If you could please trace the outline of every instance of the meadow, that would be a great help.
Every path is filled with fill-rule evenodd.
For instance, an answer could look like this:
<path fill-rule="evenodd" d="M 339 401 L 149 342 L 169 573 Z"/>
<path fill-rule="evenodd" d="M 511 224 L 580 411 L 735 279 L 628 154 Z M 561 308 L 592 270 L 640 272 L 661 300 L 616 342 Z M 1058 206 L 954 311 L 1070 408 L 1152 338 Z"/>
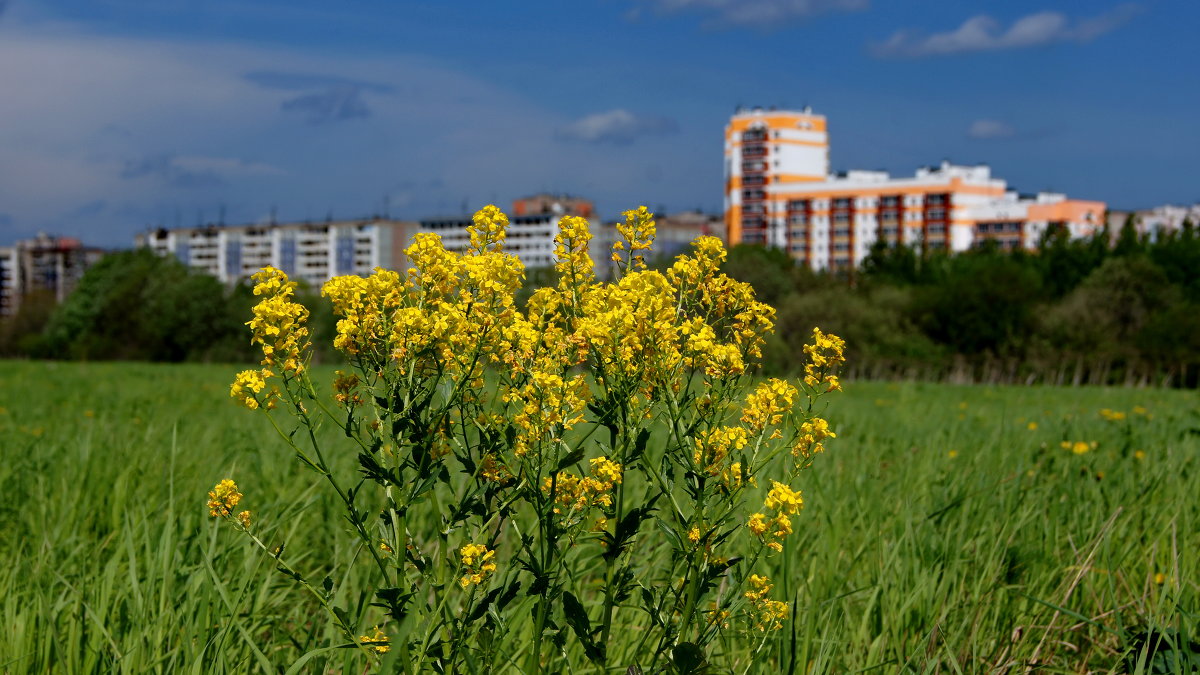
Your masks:
<path fill-rule="evenodd" d="M 1188 672 L 1185 659 L 1200 664 L 1200 611 L 1200 501 L 1196 489 L 1200 439 L 1200 403 L 1195 392 L 1145 389 L 957 386 L 914 383 L 849 382 L 826 413 L 839 435 L 800 482 L 806 505 L 771 574 L 794 609 L 750 672 L 1025 672 Z M 334 563 L 353 559 L 340 504 L 293 457 L 263 418 L 234 405 L 227 394 L 235 366 L 95 363 L 0 362 L 0 552 L 0 672 L 363 672 L 371 665 L 358 650 L 315 651 L 336 641 L 330 619 L 257 549 L 207 514 L 204 495 L 219 479 L 234 477 L 254 510 L 261 537 L 295 552 L 291 560 L 316 580 Z M 335 584 L 350 599 L 367 566 L 355 563 Z M 356 461 L 350 455 L 330 459 L 337 470 L 351 477 Z M 358 616 L 364 633 L 378 620 L 363 606 Z M 719 650 L 739 650 L 737 639 L 722 643 Z"/>

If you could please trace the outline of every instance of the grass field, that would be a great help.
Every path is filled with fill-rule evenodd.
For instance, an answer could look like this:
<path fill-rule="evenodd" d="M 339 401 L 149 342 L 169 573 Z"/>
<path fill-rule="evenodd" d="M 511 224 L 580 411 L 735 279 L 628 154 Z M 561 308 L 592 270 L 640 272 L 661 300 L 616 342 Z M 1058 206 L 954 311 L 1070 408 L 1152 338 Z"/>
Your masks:
<path fill-rule="evenodd" d="M 1185 644 L 1200 634 L 1200 487 L 1200 401 L 1195 392 L 1117 389 L 986 388 L 919 384 L 850 383 L 828 412 L 840 435 L 803 479 L 806 507 L 772 576 L 795 603 L 793 618 L 775 637 L 772 660 L 759 669 L 774 672 L 1022 672 L 1033 663 L 1039 672 L 1172 672 L 1171 658 L 1200 658 Z M 234 367 L 0 362 L 0 552 L 0 672 L 283 672 L 305 653 L 336 641 L 329 621 L 263 555 L 206 515 L 205 492 L 221 478 L 235 477 L 270 541 L 286 541 L 295 561 L 317 579 L 331 563 L 352 557 L 333 500 L 282 446 L 267 421 L 232 404 L 227 393 Z M 300 667 L 315 672 L 362 672 L 366 664 L 358 651 L 321 653 Z M 1124 420 L 1105 420 L 1100 409 L 1124 412 Z M 339 578 L 337 586 L 352 594 L 356 579 Z M 363 611 L 364 633 L 378 619 Z M 350 476 L 353 457 L 341 464 Z"/>

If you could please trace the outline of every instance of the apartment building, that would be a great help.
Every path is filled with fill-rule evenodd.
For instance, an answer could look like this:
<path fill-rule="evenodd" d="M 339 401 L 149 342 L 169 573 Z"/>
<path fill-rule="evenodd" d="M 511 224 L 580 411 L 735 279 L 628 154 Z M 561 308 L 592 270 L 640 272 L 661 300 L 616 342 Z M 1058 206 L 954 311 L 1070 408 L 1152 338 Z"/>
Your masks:
<path fill-rule="evenodd" d="M 919 168 L 912 176 L 894 177 L 883 171 L 850 171 L 832 175 L 829 170 L 829 138 L 826 118 L 807 109 L 799 111 L 738 110 L 725 129 L 725 225 L 728 243 L 758 243 L 782 248 L 814 270 L 851 268 L 859 264 L 878 240 L 925 250 L 962 251 L 989 239 L 1004 247 L 1032 247 L 1049 227 L 1064 227 L 1074 236 L 1087 236 L 1103 227 L 1104 202 L 1070 200 L 1052 192 L 1025 197 L 1007 189 L 1006 181 L 993 177 L 988 165 L 962 166 L 944 162 L 937 166 Z"/>
<path fill-rule="evenodd" d="M 447 249 L 461 252 L 468 248 L 470 216 L 425 219 L 418 222 L 375 218 L 313 222 L 237 225 L 208 225 L 190 228 L 158 229 L 136 235 L 135 246 L 149 248 L 161 255 L 172 255 L 186 264 L 230 283 L 247 278 L 266 265 L 276 266 L 293 278 L 317 287 L 337 275 L 369 275 L 377 267 L 402 271 L 409 267 L 404 251 L 418 232 L 438 233 Z M 573 197 L 561 201 L 548 194 L 516 200 L 513 211 L 525 214 L 511 217 L 504 249 L 515 255 L 528 267 L 545 267 L 553 264 L 554 244 L 558 220 L 562 215 L 594 214 L 593 202 Z"/>
<path fill-rule="evenodd" d="M 1110 211 L 1108 224 L 1113 237 L 1117 236 L 1129 215 L 1133 216 L 1135 225 L 1139 233 L 1146 236 L 1152 241 L 1156 241 L 1165 236 L 1182 231 L 1185 223 L 1190 223 L 1195 228 L 1200 228 L 1200 203 L 1189 205 L 1161 205 L 1148 209 L 1132 211 Z"/>
<path fill-rule="evenodd" d="M 291 277 L 318 287 L 335 276 L 351 274 L 368 275 L 377 267 L 397 269 L 405 267 L 403 251 L 409 244 L 418 227 L 417 223 L 376 218 L 358 220 L 238 225 L 229 226 L 207 225 L 193 228 L 159 229 L 137 235 L 134 246 L 148 248 L 161 255 L 172 255 L 185 264 L 205 272 L 227 283 L 233 283 L 249 277 L 264 266 L 271 265 L 283 270 Z"/>
<path fill-rule="evenodd" d="M 9 247 L 0 247 L 0 316 L 16 315 L 23 297 L 38 291 L 51 291 L 57 302 L 62 302 L 76 286 L 88 268 L 104 255 L 101 249 L 84 246 L 77 238 L 57 236 L 40 233 L 34 238 L 20 241 Z"/>

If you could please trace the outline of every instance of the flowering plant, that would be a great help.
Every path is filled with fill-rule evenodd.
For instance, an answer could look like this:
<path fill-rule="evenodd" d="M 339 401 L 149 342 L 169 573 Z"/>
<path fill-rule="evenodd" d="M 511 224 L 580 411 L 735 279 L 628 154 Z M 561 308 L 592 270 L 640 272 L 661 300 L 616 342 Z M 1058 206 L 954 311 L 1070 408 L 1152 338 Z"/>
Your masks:
<path fill-rule="evenodd" d="M 756 300 L 751 287 L 719 272 L 726 253 L 718 238 L 701 237 L 664 272 L 648 269 L 642 256 L 652 245 L 656 225 L 645 207 L 627 212 L 612 252 L 617 280 L 598 282 L 592 264 L 587 220 L 563 216 L 555 242 L 557 285 L 536 291 L 522 310 L 513 301 L 525 273 L 517 258 L 503 251 L 508 217 L 491 205 L 475 214 L 466 253 L 447 251 L 436 234 L 418 234 L 406 252 L 412 269 L 334 278 L 322 288 L 340 318 L 334 343 L 351 365 L 333 381 L 333 397 L 319 394 L 307 367 L 307 311 L 292 299 L 293 283 L 277 268 L 255 274 L 260 302 L 249 325 L 264 354 L 261 368 L 238 373 L 230 394 L 246 407 L 265 411 L 300 460 L 319 474 L 342 502 L 354 536 L 370 558 L 373 605 L 351 610 L 333 605 L 328 588 L 316 589 L 251 531 L 249 512 L 231 515 L 241 496 L 232 482 L 218 484 L 209 507 L 275 556 L 281 569 L 319 599 L 352 647 L 390 659 L 400 670 L 557 672 L 584 661 L 634 672 L 700 672 L 722 652 L 720 641 L 752 635 L 758 650 L 790 614 L 788 602 L 771 597 L 772 581 L 754 570 L 760 559 L 780 553 L 804 501 L 791 485 L 835 433 L 814 411 L 820 396 L 838 389 L 843 341 L 816 329 L 802 381 L 758 380 L 752 375 L 773 322 L 774 309 Z M 356 452 L 361 480 L 335 473 L 326 459 L 329 452 Z M 322 418 L 338 425 L 346 440 L 343 449 L 324 448 L 314 430 Z"/>

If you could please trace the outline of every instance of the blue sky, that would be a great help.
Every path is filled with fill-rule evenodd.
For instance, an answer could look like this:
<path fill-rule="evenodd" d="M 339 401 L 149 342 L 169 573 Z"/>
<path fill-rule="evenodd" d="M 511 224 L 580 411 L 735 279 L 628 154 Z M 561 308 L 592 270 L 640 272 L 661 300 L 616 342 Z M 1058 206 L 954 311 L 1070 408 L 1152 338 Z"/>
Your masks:
<path fill-rule="evenodd" d="M 593 197 L 605 218 L 643 202 L 653 208 L 720 210 L 722 128 L 736 105 L 810 106 L 829 117 L 833 169 L 885 169 L 901 175 L 942 160 L 991 163 L 994 173 L 1022 191 L 1055 190 L 1125 208 L 1200 201 L 1200 116 L 1200 2 L 972 3 L 950 0 L 628 0 L 396 2 L 285 0 L 0 0 L 0 246 L 40 230 L 80 236 L 100 246 L 128 246 L 137 230 L 209 221 L 242 222 L 352 216 L 384 211 L 402 219 L 453 214 L 545 189 Z"/>

